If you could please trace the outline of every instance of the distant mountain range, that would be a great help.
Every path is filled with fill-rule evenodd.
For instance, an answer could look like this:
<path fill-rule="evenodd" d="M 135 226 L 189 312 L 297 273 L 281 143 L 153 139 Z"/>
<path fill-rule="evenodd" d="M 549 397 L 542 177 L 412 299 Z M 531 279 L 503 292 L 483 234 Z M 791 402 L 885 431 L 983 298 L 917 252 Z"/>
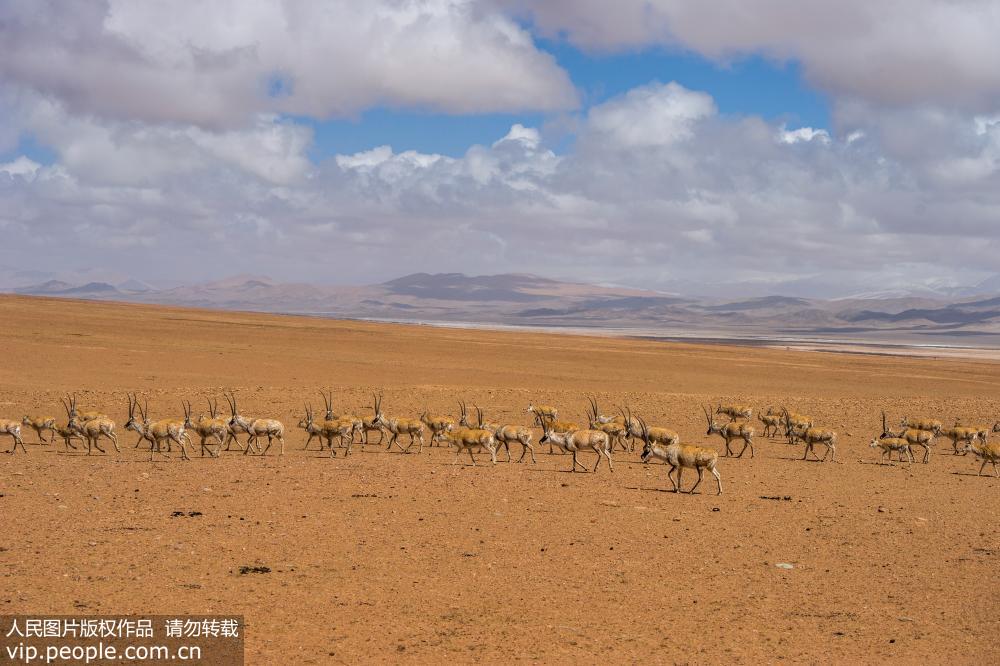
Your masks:
<path fill-rule="evenodd" d="M 1000 347 L 1000 297 L 951 298 L 888 294 L 836 299 L 817 299 L 777 296 L 712 301 L 637 289 L 563 282 L 530 275 L 510 274 L 483 276 L 417 273 L 376 285 L 357 287 L 338 287 L 276 282 L 267 277 L 244 275 L 213 282 L 160 289 L 130 278 L 117 283 L 92 281 L 77 285 L 54 279 L 13 289 L 17 294 L 111 300 L 347 318 L 561 328 L 613 329 L 639 335 L 780 339 L 820 339 Z"/>

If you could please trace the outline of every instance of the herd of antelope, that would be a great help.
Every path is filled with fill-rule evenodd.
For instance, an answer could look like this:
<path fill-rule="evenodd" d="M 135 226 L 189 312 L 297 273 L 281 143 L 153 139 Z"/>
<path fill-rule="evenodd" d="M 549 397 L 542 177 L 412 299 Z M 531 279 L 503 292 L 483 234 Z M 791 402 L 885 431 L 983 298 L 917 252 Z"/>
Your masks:
<path fill-rule="evenodd" d="M 417 418 L 385 415 L 382 411 L 382 396 L 374 395 L 372 416 L 366 418 L 335 411 L 331 392 L 322 394 L 326 413 L 317 421 L 311 404 L 304 405 L 304 416 L 297 424 L 307 435 L 304 450 L 315 440 L 335 458 L 339 447 L 349 456 L 356 439 L 363 450 L 370 442 L 370 433 L 379 432 L 378 446 L 388 437 L 387 451 L 395 446 L 405 453 L 416 443 L 418 454 L 425 444 L 424 433 L 430 432 L 429 446 L 446 444 L 455 448 L 454 465 L 465 451 L 476 466 L 475 452 L 489 453 L 493 465 L 501 448 L 511 462 L 510 445 L 521 446 L 520 463 L 527 454 L 536 463 L 531 426 L 488 422 L 478 405 L 474 424 L 465 403 L 459 402 L 460 417 L 423 413 Z M 626 407 L 611 415 L 602 415 L 595 399 L 591 398 L 586 424 L 562 420 L 554 406 L 530 404 L 527 409 L 542 434 L 539 443 L 572 455 L 572 469 L 596 472 L 603 457 L 614 472 L 612 453 L 617 449 L 634 453 L 636 441 L 643 443 L 640 458 L 644 463 L 655 457 L 670 466 L 667 476 L 675 492 L 680 492 L 683 469 L 693 469 L 698 479 L 688 492 L 697 490 L 707 469 L 716 479 L 718 494 L 723 492 L 718 466 L 719 453 L 714 448 L 682 444 L 677 431 L 649 424 Z M 285 426 L 275 418 L 250 418 L 240 413 L 236 395 L 226 394 L 230 415 L 219 415 L 218 401 L 207 400 L 208 412 L 193 418 L 191 402 L 182 402 L 184 418 L 151 419 L 147 401 L 140 405 L 137 395 L 127 393 L 128 417 L 123 430 L 137 433 L 136 447 L 148 445 L 151 459 L 169 454 L 176 445 L 183 460 L 189 459 L 188 446 L 194 448 L 192 433 L 199 437 L 201 456 L 217 457 L 235 444 L 243 454 L 266 455 L 275 441 L 279 443 L 279 456 L 285 453 Z M 987 441 L 991 432 L 1000 432 L 1000 422 L 991 428 L 956 425 L 946 428 L 940 420 L 904 418 L 894 431 L 882 411 L 882 433 L 871 440 L 870 446 L 880 451 L 879 465 L 896 454 L 901 462 L 914 463 L 913 447 L 923 448 L 922 463 L 928 463 L 932 441 L 941 436 L 949 440 L 955 455 L 971 453 L 982 462 L 978 474 L 989 464 L 1000 478 L 1000 443 Z M 75 395 L 62 399 L 67 422 L 63 427 L 51 416 L 25 416 L 19 421 L 0 419 L 0 434 L 13 438 L 12 455 L 19 447 L 27 454 L 20 431 L 23 424 L 36 432 L 40 444 L 62 439 L 67 452 L 79 443 L 89 456 L 95 449 L 104 454 L 100 439 L 108 440 L 120 452 L 115 422 L 98 410 L 79 410 Z M 768 407 L 756 417 L 763 426 L 763 437 L 784 437 L 789 445 L 804 444 L 803 461 L 811 455 L 819 462 L 836 458 L 837 432 L 816 425 L 811 417 L 782 408 Z M 751 459 L 754 455 L 753 409 L 748 405 L 718 405 L 715 410 L 703 405 L 708 434 L 722 437 L 726 457 L 741 458 L 748 449 Z M 581 451 L 591 451 L 598 456 L 591 471 L 577 458 Z M 821 459 L 815 449 L 817 444 L 826 447 Z M 399 438 L 407 436 L 405 447 Z"/>

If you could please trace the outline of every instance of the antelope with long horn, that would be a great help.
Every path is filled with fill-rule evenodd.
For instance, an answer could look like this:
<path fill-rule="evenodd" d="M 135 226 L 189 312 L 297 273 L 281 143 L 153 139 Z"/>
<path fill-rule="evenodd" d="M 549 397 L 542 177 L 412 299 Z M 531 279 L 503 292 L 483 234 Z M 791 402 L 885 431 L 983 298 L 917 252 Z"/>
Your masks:
<path fill-rule="evenodd" d="M 230 393 L 228 399 L 230 403 L 232 415 L 229 423 L 230 427 L 240 428 L 248 434 L 247 446 L 244 450 L 245 456 L 253 446 L 261 456 L 265 455 L 276 438 L 280 445 L 279 455 L 284 455 L 284 426 L 279 420 L 267 418 L 250 419 L 239 414 L 237 401 L 234 393 Z M 259 438 L 265 435 L 269 441 L 262 451 L 259 445 Z"/>
<path fill-rule="evenodd" d="M 944 426 L 941 421 L 930 418 L 913 418 L 903 417 L 900 422 L 900 426 L 905 429 L 910 429 L 928 431 L 933 433 L 935 437 L 940 435 Z"/>
<path fill-rule="evenodd" d="M 706 417 L 708 426 L 706 435 L 718 434 L 725 441 L 726 457 L 732 456 L 731 443 L 737 440 L 742 440 L 744 444 L 740 452 L 735 457 L 740 458 L 749 446 L 752 459 L 754 455 L 753 441 L 754 429 L 748 423 L 733 421 L 723 424 L 717 423 L 708 407 L 703 407 L 703 411 Z"/>
<path fill-rule="evenodd" d="M 418 419 L 412 419 L 397 417 L 386 417 L 381 410 L 382 396 L 374 396 L 374 404 L 375 422 L 385 427 L 391 435 L 386 451 L 390 449 L 395 443 L 405 454 L 415 442 L 419 441 L 418 454 L 422 451 L 424 443 L 423 435 L 424 431 L 424 424 Z M 398 442 L 398 437 L 403 434 L 409 435 L 410 441 L 405 449 Z"/>
<path fill-rule="evenodd" d="M 208 399 L 209 417 L 200 414 L 196 421 L 192 421 L 192 406 L 190 402 L 182 402 L 185 414 L 184 427 L 195 432 L 200 438 L 201 455 L 204 457 L 206 449 L 212 457 L 218 457 L 230 432 L 226 419 L 218 417 L 218 406 Z M 217 440 L 219 445 L 218 450 L 214 451 L 205 445 L 211 439 Z"/>
<path fill-rule="evenodd" d="M 326 414 L 325 422 L 337 422 L 337 427 L 329 426 L 338 433 L 336 436 L 342 440 L 342 445 L 349 449 L 349 445 L 343 443 L 343 438 L 339 434 L 344 428 L 343 426 L 345 422 L 349 422 L 351 426 L 350 431 L 350 438 L 352 445 L 356 433 L 360 441 L 364 441 L 365 426 L 363 418 L 350 414 L 335 414 L 333 408 L 332 390 L 327 393 L 323 396 L 326 406 Z"/>
<path fill-rule="evenodd" d="M 599 430 L 587 429 L 560 432 L 552 429 L 551 425 L 546 422 L 543 426 L 543 436 L 539 441 L 540 445 L 548 442 L 557 446 L 563 450 L 572 453 L 572 473 L 579 466 L 585 471 L 596 472 L 601 460 L 602 455 L 607 458 L 610 469 L 614 471 L 610 448 L 610 439 L 607 433 Z M 578 453 L 584 450 L 592 450 L 598 455 L 593 470 L 588 470 L 583 464 L 578 461 Z"/>
<path fill-rule="evenodd" d="M 430 442 L 430 446 L 434 446 L 435 442 L 441 443 L 444 439 L 443 434 L 453 429 L 456 425 L 455 419 L 449 416 L 443 415 L 434 415 L 430 414 L 425 410 L 420 417 L 421 422 L 425 424 L 431 433 Z"/>
<path fill-rule="evenodd" d="M 785 435 L 788 439 L 788 444 L 795 444 L 796 438 L 796 432 L 813 427 L 815 422 L 812 417 L 799 413 L 790 411 L 783 406 L 781 412 L 785 431 Z"/>
<path fill-rule="evenodd" d="M 85 422 L 102 418 L 109 418 L 106 414 L 97 410 L 79 411 L 77 404 L 77 399 L 75 395 L 68 396 L 63 402 L 71 419 L 75 417 L 81 422 Z"/>
<path fill-rule="evenodd" d="M 753 411 L 751 405 L 739 404 L 730 404 L 724 405 L 719 402 L 715 413 L 725 415 L 730 417 L 731 421 L 742 419 L 749 420 L 752 416 Z"/>
<path fill-rule="evenodd" d="M 664 445 L 678 444 L 680 441 L 680 435 L 675 431 L 667 428 L 654 426 L 650 427 L 647 426 L 646 431 L 647 435 L 653 443 Z M 633 416 L 630 408 L 626 407 L 625 410 L 619 409 L 626 425 L 629 436 L 634 438 L 641 439 L 643 435 L 643 432 L 639 417 Z"/>
<path fill-rule="evenodd" d="M 22 424 L 35 431 L 40 444 L 48 444 L 55 440 L 55 433 L 56 421 L 55 417 L 47 416 L 31 416 L 25 415 L 22 419 Z M 51 432 L 51 439 L 46 439 L 42 433 Z"/>
<path fill-rule="evenodd" d="M 27 453 L 21 434 L 21 423 L 13 420 L 4 419 L 0 419 L 0 436 L 9 436 L 13 441 L 13 447 L 6 453 L 11 454 L 15 453 L 18 446 L 20 446 L 23 452 Z"/>
<path fill-rule="evenodd" d="M 102 437 L 110 439 L 117 452 L 121 452 L 115 432 L 115 422 L 105 416 L 94 416 L 94 412 L 80 414 L 76 409 L 75 396 L 69 401 L 64 403 L 69 420 L 67 428 L 79 434 L 87 444 L 87 455 L 91 455 L 93 447 L 105 454 L 105 450 L 100 447 L 98 440 Z"/>
<path fill-rule="evenodd" d="M 153 422 L 149 417 L 148 400 L 143 407 L 138 405 L 137 395 L 130 398 L 129 421 L 125 427 L 136 431 L 151 444 L 151 461 L 156 452 L 164 456 L 162 445 L 166 441 L 169 451 L 171 443 L 175 443 L 181 448 L 181 460 L 190 460 L 186 446 L 190 442 L 190 438 L 186 432 L 183 420 L 173 419 L 161 419 Z M 134 414 L 135 409 L 139 410 L 143 422 L 137 430 Z"/>
<path fill-rule="evenodd" d="M 904 439 L 909 443 L 910 447 L 917 446 L 921 447 L 925 451 L 921 462 L 925 464 L 929 462 L 930 447 L 935 437 L 934 433 L 930 431 L 908 428 L 896 432 L 890 431 L 885 413 L 883 409 L 882 416 L 883 431 L 879 438 L 882 439 Z M 969 430 L 976 432 L 974 428 Z"/>
<path fill-rule="evenodd" d="M 510 444 L 517 443 L 522 446 L 522 452 L 517 463 L 522 461 L 525 455 L 530 453 L 532 463 L 536 463 L 533 447 L 531 443 L 532 435 L 530 428 L 520 425 L 489 423 L 485 422 L 482 410 L 476 405 L 478 428 L 494 433 L 496 449 L 503 447 L 507 455 L 507 462 L 511 462 Z"/>
<path fill-rule="evenodd" d="M 702 481 L 704 470 L 709 470 L 717 480 L 718 494 L 722 494 L 721 477 L 717 469 L 718 452 L 711 448 L 688 445 L 672 444 L 663 445 L 652 440 L 649 435 L 649 430 L 643 420 L 639 419 L 641 436 L 644 445 L 640 458 L 644 463 L 653 457 L 663 460 L 670 468 L 667 475 L 673 486 L 675 492 L 681 492 L 681 475 L 684 468 L 695 469 L 699 477 L 689 493 L 693 494 Z M 677 477 L 675 481 L 672 475 L 675 471 Z"/>
<path fill-rule="evenodd" d="M 622 450 L 627 451 L 631 450 L 630 444 L 627 439 L 628 431 L 624 423 L 624 418 L 619 416 L 620 420 L 616 420 L 600 414 L 595 400 L 590 398 L 591 410 L 589 414 L 589 429 L 600 430 L 606 433 L 609 437 L 610 445 L 613 452 L 616 444 L 621 446 Z"/>

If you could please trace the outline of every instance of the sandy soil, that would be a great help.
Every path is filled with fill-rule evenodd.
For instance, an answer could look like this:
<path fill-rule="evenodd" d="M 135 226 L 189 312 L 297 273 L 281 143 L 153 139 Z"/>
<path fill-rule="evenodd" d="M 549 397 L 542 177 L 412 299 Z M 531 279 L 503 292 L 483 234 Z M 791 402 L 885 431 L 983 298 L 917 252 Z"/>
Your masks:
<path fill-rule="evenodd" d="M 122 454 L 88 457 L 28 443 L 29 453 L 0 458 L 0 607 L 4 613 L 244 613 L 248 624 L 247 663 L 313 663 L 366 661 L 637 660 L 671 663 L 791 661 L 996 663 L 1000 656 L 1000 479 L 976 476 L 978 465 L 937 445 L 929 464 L 879 466 L 867 442 L 879 428 L 879 410 L 989 423 L 1000 415 L 993 398 L 1000 383 L 1000 364 L 981 360 L 936 360 L 538 334 L 461 330 L 0 296 L 0 417 L 43 411 L 60 416 L 59 395 L 76 390 L 81 407 L 99 407 L 124 423 L 126 390 L 146 395 L 156 416 L 178 415 L 181 397 L 199 404 L 231 387 L 245 412 L 282 418 L 290 430 L 286 456 L 251 457 L 229 452 L 220 459 L 150 461 L 125 435 Z M 718 498 L 707 483 L 694 495 L 668 493 L 664 465 L 641 465 L 636 454 L 616 453 L 614 474 L 604 466 L 595 474 L 569 474 L 569 458 L 537 446 L 538 464 L 452 465 L 453 453 L 437 447 L 406 455 L 372 446 L 345 459 L 301 450 L 304 437 L 293 428 L 306 400 L 320 405 L 319 386 L 332 386 L 337 407 L 362 412 L 374 387 L 384 392 L 384 411 L 416 416 L 422 408 L 454 412 L 457 398 L 484 406 L 489 417 L 526 423 L 528 401 L 555 403 L 567 417 L 582 418 L 590 393 L 608 410 L 624 402 L 654 422 L 676 428 L 687 442 L 720 445 L 706 436 L 699 403 L 724 399 L 793 406 L 841 433 L 837 463 L 801 462 L 802 448 L 759 437 L 755 458 L 721 460 L 725 494 Z M 270 566 L 268 574 L 239 575 L 242 565 Z"/>

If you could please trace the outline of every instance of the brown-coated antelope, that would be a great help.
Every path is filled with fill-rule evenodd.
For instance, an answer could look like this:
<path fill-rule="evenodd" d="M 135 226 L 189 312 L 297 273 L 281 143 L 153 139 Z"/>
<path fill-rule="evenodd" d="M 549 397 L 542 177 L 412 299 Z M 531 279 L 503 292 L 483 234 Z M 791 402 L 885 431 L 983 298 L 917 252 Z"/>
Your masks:
<path fill-rule="evenodd" d="M 714 414 L 718 414 L 729 416 L 732 421 L 740 419 L 748 420 L 752 417 L 753 411 L 751 405 L 739 404 L 730 404 L 724 405 L 719 403 Z"/>
<path fill-rule="evenodd" d="M 608 434 L 612 451 L 614 451 L 616 444 L 620 445 L 623 451 L 630 451 L 634 448 L 629 437 L 629 431 L 625 424 L 625 420 L 624 416 L 616 417 L 609 417 L 600 414 L 597 405 L 596 400 L 590 397 L 591 410 L 589 414 L 589 429 L 600 430 Z"/>
<path fill-rule="evenodd" d="M 645 463 L 652 457 L 662 460 L 669 466 L 668 477 L 672 484 L 675 492 L 681 492 L 681 475 L 684 468 L 695 469 L 699 477 L 689 492 L 693 494 L 702 481 L 704 470 L 708 469 L 717 480 L 718 494 L 722 494 L 721 477 L 717 469 L 718 452 L 711 448 L 688 445 L 672 444 L 665 445 L 657 443 L 649 437 L 648 429 L 643 421 L 639 418 L 640 424 L 641 438 L 644 444 L 640 459 Z M 676 470 L 677 476 L 676 482 L 672 475 Z"/>
<path fill-rule="evenodd" d="M 150 443 L 150 459 L 152 460 L 156 453 L 163 455 L 162 446 L 165 441 L 168 445 L 168 451 L 171 443 L 176 443 L 181 449 L 181 460 L 190 460 L 186 447 L 190 440 L 185 430 L 184 421 L 176 419 L 164 419 L 153 421 L 148 417 L 148 401 L 144 407 L 138 404 L 137 395 L 126 395 L 129 399 L 129 417 L 124 429 L 135 431 L 144 439 Z M 141 423 L 136 420 L 135 415 L 136 410 L 140 412 Z"/>
<path fill-rule="evenodd" d="M 521 425 L 509 424 L 486 423 L 481 409 L 476 406 L 478 424 L 476 428 L 491 431 L 495 438 L 495 444 L 497 451 L 502 446 L 507 454 L 507 462 L 511 462 L 510 444 L 517 443 L 522 446 L 522 452 L 517 463 L 522 461 L 525 455 L 530 453 L 532 463 L 536 463 L 532 442 L 532 433 L 530 428 Z M 464 403 L 462 406 L 464 414 Z"/>
<path fill-rule="evenodd" d="M 71 440 L 77 440 L 82 443 L 84 441 L 81 435 L 68 427 L 61 426 L 56 424 L 54 428 L 55 435 L 62 439 L 64 442 L 66 452 L 68 453 L 70 449 L 76 450 L 76 446 L 71 443 Z"/>
<path fill-rule="evenodd" d="M 646 434 L 653 443 L 666 446 L 680 443 L 680 435 L 675 431 L 667 428 L 654 426 L 650 428 L 647 424 L 646 430 Z M 642 425 L 643 421 L 637 417 L 633 416 L 630 407 L 624 410 L 618 408 L 622 415 L 625 426 L 630 437 L 636 439 L 641 439 L 643 435 Z"/>
<path fill-rule="evenodd" d="M 735 457 L 740 458 L 749 446 L 752 458 L 754 457 L 753 438 L 755 433 L 753 427 L 745 422 L 732 421 L 722 424 L 716 422 L 709 408 L 703 406 L 703 411 L 707 420 L 708 427 L 706 435 L 718 434 L 724 440 L 726 453 L 726 457 L 732 456 L 731 443 L 736 440 L 742 440 L 744 444 L 740 452 Z"/>
<path fill-rule="evenodd" d="M 784 418 L 782 413 L 773 411 L 773 406 L 767 406 L 766 411 L 758 412 L 758 419 L 764 425 L 762 436 L 766 438 L 774 437 L 778 434 L 779 430 L 784 424 Z"/>
<path fill-rule="evenodd" d="M 951 441 L 953 448 L 953 454 L 965 453 L 964 445 L 974 442 L 980 438 L 980 428 L 963 426 L 956 424 L 955 426 L 943 428 L 940 432 L 940 435 Z M 962 447 L 958 446 L 961 442 Z"/>
<path fill-rule="evenodd" d="M 278 439 L 280 446 L 279 455 L 284 455 L 284 426 L 279 420 L 267 418 L 250 419 L 241 415 L 238 410 L 238 404 L 233 392 L 227 398 L 230 404 L 232 415 L 229 422 L 230 427 L 242 430 L 248 434 L 247 446 L 244 450 L 244 455 L 248 454 L 251 448 L 255 448 L 259 455 L 265 455 L 271 446 L 274 439 Z M 258 440 L 262 436 L 266 436 L 268 440 L 267 446 L 261 451 Z"/>
<path fill-rule="evenodd" d="M 782 414 L 785 431 L 785 435 L 788 440 L 788 444 L 793 445 L 796 441 L 796 433 L 803 430 L 813 427 L 815 423 L 812 417 L 799 413 L 789 411 L 787 408 L 782 407 Z"/>
<path fill-rule="evenodd" d="M 807 459 L 809 453 L 812 452 L 814 457 L 821 462 L 825 462 L 827 455 L 830 455 L 831 462 L 835 462 L 835 457 L 837 437 L 837 433 L 832 430 L 823 428 L 811 427 L 800 430 L 796 435 L 805 445 L 805 449 L 803 460 Z M 820 459 L 813 448 L 818 444 L 822 444 L 826 446 L 824 456 Z"/>
<path fill-rule="evenodd" d="M 405 454 L 415 442 L 419 440 L 418 453 L 420 453 L 424 444 L 424 424 L 418 419 L 411 419 L 399 417 L 386 417 L 381 410 L 382 396 L 374 396 L 374 417 L 373 422 L 383 426 L 391 435 L 386 450 L 390 450 L 395 443 Z M 398 442 L 398 437 L 403 434 L 409 435 L 410 441 L 405 449 Z"/>
<path fill-rule="evenodd" d="M 419 418 L 423 422 L 431 432 L 430 442 L 430 446 L 434 446 L 435 442 L 441 443 L 444 439 L 443 434 L 453 429 L 456 425 L 455 419 L 446 415 L 431 415 L 426 409 Z"/>
<path fill-rule="evenodd" d="M 457 449 L 452 464 L 456 465 L 462 451 L 468 451 L 473 466 L 477 466 L 473 452 L 484 449 L 490 453 L 492 464 L 496 465 L 496 443 L 495 434 L 487 430 L 459 426 L 444 433 L 445 439 Z"/>
<path fill-rule="evenodd" d="M 336 421 L 337 426 L 329 425 L 327 429 L 336 430 L 336 435 L 348 451 L 345 455 L 349 454 L 350 445 L 353 444 L 355 434 L 357 434 L 360 441 L 364 441 L 365 426 L 362 418 L 349 413 L 336 414 L 333 410 L 332 390 L 325 394 L 321 391 L 326 406 L 325 423 L 331 424 Z M 345 422 L 349 422 L 351 426 L 350 431 L 350 444 L 345 443 L 344 439 L 339 433 L 343 431 Z"/>
<path fill-rule="evenodd" d="M 883 432 L 879 439 L 891 438 L 904 439 L 909 443 L 910 447 L 917 446 L 921 447 L 925 451 L 921 462 L 925 464 L 929 462 L 930 447 L 935 437 L 934 433 L 930 431 L 911 428 L 906 428 L 896 432 L 891 431 L 888 427 L 886 413 L 882 411 Z"/>
<path fill-rule="evenodd" d="M 596 472 L 601 460 L 602 455 L 607 458 L 612 473 L 614 471 L 610 448 L 610 440 L 607 434 L 600 430 L 586 429 L 560 432 L 553 429 L 547 422 L 543 427 L 544 434 L 538 443 L 543 444 L 547 442 L 572 453 L 572 472 L 576 471 L 577 465 L 585 471 Z M 584 450 L 592 450 L 598 455 L 593 470 L 588 470 L 583 464 L 578 461 L 578 453 Z"/>
<path fill-rule="evenodd" d="M 900 422 L 900 426 L 905 429 L 922 430 L 932 432 L 936 436 L 940 435 L 943 428 L 942 422 L 938 420 L 930 418 L 913 418 L 903 417 Z"/>
<path fill-rule="evenodd" d="M 21 434 L 21 423 L 13 420 L 4 419 L 0 419 L 0 436 L 8 436 L 12 438 L 13 444 L 12 449 L 6 452 L 13 455 L 19 444 L 23 452 L 27 453 Z"/>
<path fill-rule="evenodd" d="M 910 463 L 914 463 L 914 458 L 909 443 L 906 439 L 894 437 L 886 437 L 884 438 L 873 438 L 870 443 L 870 448 L 880 448 L 880 465 L 884 464 L 887 455 L 891 461 L 893 452 L 897 452 L 902 462 L 905 455 Z"/>
<path fill-rule="evenodd" d="M 110 439 L 117 452 L 121 452 L 115 431 L 115 422 L 105 416 L 94 416 L 95 412 L 79 413 L 75 407 L 75 397 L 68 402 L 64 402 L 69 420 L 67 428 L 79 434 L 87 445 L 87 455 L 91 455 L 93 448 L 97 448 L 101 453 L 107 452 L 99 446 L 98 440 L 102 437 Z"/>
<path fill-rule="evenodd" d="M 992 464 L 996 477 L 1000 478 L 1000 467 L 997 466 L 1000 461 L 1000 443 L 994 442 L 987 442 L 977 443 L 973 440 L 965 443 L 964 450 L 967 453 L 971 453 L 976 457 L 983 461 L 977 475 L 982 475 L 983 470 L 987 464 Z"/>
<path fill-rule="evenodd" d="M 48 444 L 55 440 L 55 431 L 56 421 L 55 417 L 47 416 L 33 416 L 24 415 L 21 423 L 35 431 L 40 444 Z M 52 433 L 50 439 L 46 439 L 42 434 L 47 431 Z"/>
<path fill-rule="evenodd" d="M 209 416 L 200 414 L 197 420 L 192 420 L 192 406 L 190 402 L 182 402 L 185 414 L 184 427 L 196 433 L 200 438 L 201 455 L 204 457 L 206 449 L 212 457 L 218 457 L 230 432 L 227 420 L 218 416 L 218 408 L 217 401 L 214 403 L 208 398 Z M 216 452 L 206 446 L 209 439 L 214 439 L 218 441 L 219 447 Z"/>
<path fill-rule="evenodd" d="M 558 419 L 558 409 L 549 405 L 539 405 L 529 404 L 527 411 L 533 414 L 537 425 L 544 428 L 544 422 L 552 423 Z"/>
<path fill-rule="evenodd" d="M 109 418 L 105 413 L 95 410 L 79 411 L 77 404 L 77 399 L 75 395 L 71 395 L 66 398 L 64 402 L 70 418 L 77 418 L 79 422 L 85 422 L 97 419 L 105 418 Z"/>

